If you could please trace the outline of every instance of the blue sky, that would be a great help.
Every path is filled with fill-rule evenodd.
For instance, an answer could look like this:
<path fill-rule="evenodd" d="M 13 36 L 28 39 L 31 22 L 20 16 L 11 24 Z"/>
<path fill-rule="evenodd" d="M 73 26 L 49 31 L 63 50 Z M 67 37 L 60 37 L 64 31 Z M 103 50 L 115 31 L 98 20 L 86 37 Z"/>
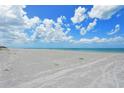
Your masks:
<path fill-rule="evenodd" d="M 103 48 L 124 48 L 124 6 L 102 6 L 84 5 L 86 6 L 80 5 L 72 5 L 64 6 L 51 5 L 53 6 L 48 5 L 42 6 L 44 5 L 34 5 L 30 6 L 0 6 L 0 14 L 2 15 L 0 18 L 1 22 L 0 23 L 0 44 L 3 45 L 10 47 L 29 48 L 82 48 L 94 48 L 98 47 Z"/>

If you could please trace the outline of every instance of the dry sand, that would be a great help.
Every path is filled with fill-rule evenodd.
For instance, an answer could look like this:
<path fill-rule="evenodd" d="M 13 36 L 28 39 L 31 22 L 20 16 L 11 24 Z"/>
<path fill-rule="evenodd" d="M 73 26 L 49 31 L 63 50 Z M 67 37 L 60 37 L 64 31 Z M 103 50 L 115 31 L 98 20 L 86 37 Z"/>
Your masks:
<path fill-rule="evenodd" d="M 13 88 L 22 87 L 22 88 L 29 87 L 29 88 L 36 87 L 36 88 L 43 87 L 48 88 L 52 87 L 57 88 L 55 87 L 64 88 L 62 87 L 68 88 L 72 87 L 77 88 L 82 88 L 86 87 L 90 88 L 95 87 L 95 88 L 100 87 L 104 87 L 102 88 L 109 87 L 124 87 L 124 53 L 104 53 L 96 52 L 70 51 L 58 50 L 38 49 L 10 49 L 8 50 L 0 50 L 0 87 L 15 87 Z"/>

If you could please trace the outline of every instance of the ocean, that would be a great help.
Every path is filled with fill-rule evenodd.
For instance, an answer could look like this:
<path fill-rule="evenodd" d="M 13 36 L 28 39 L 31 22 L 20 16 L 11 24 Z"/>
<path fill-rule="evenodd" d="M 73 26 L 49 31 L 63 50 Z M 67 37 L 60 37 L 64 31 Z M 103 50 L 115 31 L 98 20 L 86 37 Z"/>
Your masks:
<path fill-rule="evenodd" d="M 124 48 L 46 48 L 48 49 L 61 50 L 66 50 L 79 51 L 87 51 L 92 52 L 90 51 L 95 52 L 113 52 L 124 53 Z"/>

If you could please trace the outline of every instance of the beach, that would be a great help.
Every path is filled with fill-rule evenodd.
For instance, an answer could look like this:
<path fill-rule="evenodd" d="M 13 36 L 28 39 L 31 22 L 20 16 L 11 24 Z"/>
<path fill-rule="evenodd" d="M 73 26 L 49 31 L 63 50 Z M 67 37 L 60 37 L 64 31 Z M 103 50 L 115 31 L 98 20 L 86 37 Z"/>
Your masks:
<path fill-rule="evenodd" d="M 108 52 L 96 52 L 88 51 L 90 52 L 82 51 L 61 50 L 47 49 L 3 49 L 5 50 L 0 50 L 0 87 L 3 88 L 55 88 L 111 88 L 124 87 L 124 53 L 120 53 L 112 52 L 114 53 Z"/>

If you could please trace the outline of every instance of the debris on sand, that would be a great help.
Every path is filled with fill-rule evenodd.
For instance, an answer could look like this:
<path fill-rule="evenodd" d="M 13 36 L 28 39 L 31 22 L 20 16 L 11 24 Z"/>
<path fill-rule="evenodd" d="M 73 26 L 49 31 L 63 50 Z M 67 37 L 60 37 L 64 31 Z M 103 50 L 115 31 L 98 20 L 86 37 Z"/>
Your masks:
<path fill-rule="evenodd" d="M 80 60 L 84 60 L 84 58 L 79 58 Z"/>
<path fill-rule="evenodd" d="M 9 71 L 9 69 L 4 69 L 4 71 Z"/>

